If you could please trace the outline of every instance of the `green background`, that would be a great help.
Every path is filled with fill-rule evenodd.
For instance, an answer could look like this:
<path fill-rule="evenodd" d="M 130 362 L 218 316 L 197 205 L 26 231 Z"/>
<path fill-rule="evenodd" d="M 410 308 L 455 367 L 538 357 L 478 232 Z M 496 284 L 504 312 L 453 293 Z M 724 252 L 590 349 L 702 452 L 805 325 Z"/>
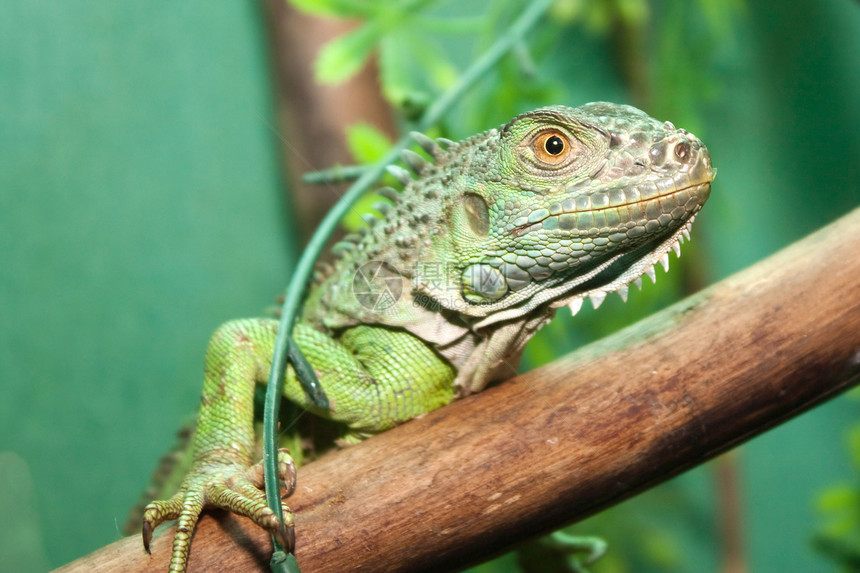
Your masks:
<path fill-rule="evenodd" d="M 286 284 L 297 247 L 283 200 L 278 140 L 270 129 L 273 107 L 262 15 L 255 2 L 141 2 L 5 0 L 0 6 L 0 517 L 0 570 L 39 571 L 58 566 L 114 540 L 158 459 L 173 444 L 175 431 L 197 406 L 203 350 L 210 333 L 225 319 L 258 314 Z M 697 72 L 711 94 L 688 127 L 708 143 L 719 173 L 710 202 L 693 233 L 710 282 L 740 269 L 860 205 L 860 5 L 846 0 L 787 2 L 751 2 L 713 50 L 712 65 Z M 859 411 L 851 398 L 840 398 L 745 445 L 740 458 L 746 534 L 752 571 L 832 571 L 834 566 L 812 553 L 808 541 L 816 522 L 813 498 L 830 484 L 856 479 L 842 436 Z M 603 38 L 570 32 L 542 67 L 564 85 L 559 102 L 573 105 L 592 100 L 629 100 Z M 684 548 L 697 571 L 714 571 L 712 472 L 700 468 L 680 478 L 676 486 L 694 508 L 690 524 L 683 523 Z M 670 73 L 655 95 L 655 107 L 684 91 Z M 620 301 L 608 300 L 600 315 L 625 315 Z M 495 118 L 477 128 L 490 128 L 506 118 Z"/>

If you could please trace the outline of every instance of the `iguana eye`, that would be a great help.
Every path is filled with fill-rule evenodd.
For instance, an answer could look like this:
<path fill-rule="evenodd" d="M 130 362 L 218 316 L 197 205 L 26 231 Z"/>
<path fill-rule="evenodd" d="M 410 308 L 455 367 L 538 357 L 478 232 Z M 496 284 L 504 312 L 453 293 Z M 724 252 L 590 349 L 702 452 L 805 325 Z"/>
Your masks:
<path fill-rule="evenodd" d="M 542 162 L 554 166 L 562 163 L 569 158 L 571 147 L 570 143 L 566 135 L 559 131 L 551 130 L 542 133 L 538 135 L 533 144 L 533 149 L 536 157 Z"/>
<path fill-rule="evenodd" d="M 564 141 L 559 137 L 557 135 L 553 135 L 544 142 L 544 148 L 548 154 L 555 156 L 558 155 L 564 151 L 565 145 Z"/>

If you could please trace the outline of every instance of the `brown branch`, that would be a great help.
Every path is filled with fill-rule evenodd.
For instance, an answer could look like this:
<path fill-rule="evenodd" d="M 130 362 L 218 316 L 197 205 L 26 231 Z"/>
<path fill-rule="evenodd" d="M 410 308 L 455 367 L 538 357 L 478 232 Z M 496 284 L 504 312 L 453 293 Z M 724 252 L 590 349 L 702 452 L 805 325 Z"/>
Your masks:
<path fill-rule="evenodd" d="M 298 560 L 305 571 L 409 571 L 451 569 L 489 557 L 526 538 L 542 534 L 596 512 L 702 462 L 848 388 L 860 375 L 860 209 L 770 258 L 634 326 L 539 369 L 299 469 L 299 489 L 289 503 L 296 513 Z M 244 520 L 220 513 L 204 517 L 195 538 L 191 556 L 191 571 L 254 571 L 266 563 L 270 549 L 267 538 Z M 64 571 L 166 571 L 172 533 L 169 528 L 155 541 L 152 557 L 145 556 L 138 538 L 123 539 L 66 567 Z"/>

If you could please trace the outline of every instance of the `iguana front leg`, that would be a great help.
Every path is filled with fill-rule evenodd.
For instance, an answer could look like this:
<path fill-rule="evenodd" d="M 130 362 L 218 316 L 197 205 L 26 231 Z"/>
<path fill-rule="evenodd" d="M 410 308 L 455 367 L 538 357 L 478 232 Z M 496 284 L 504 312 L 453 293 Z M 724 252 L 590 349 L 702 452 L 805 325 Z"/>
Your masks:
<path fill-rule="evenodd" d="M 250 518 L 293 550 L 292 517 L 287 507 L 284 511 L 283 525 L 266 505 L 261 467 L 253 464 L 255 441 L 253 409 L 254 386 L 267 380 L 278 323 L 273 320 L 249 319 L 225 323 L 212 337 L 206 355 L 204 383 L 197 429 L 193 440 L 194 464 L 177 494 L 168 500 L 151 502 L 143 511 L 143 544 L 148 551 L 154 528 L 164 521 L 178 519 L 170 571 L 185 571 L 193 529 L 202 510 L 207 507 L 222 508 Z M 345 331 L 337 340 L 300 322 L 294 329 L 294 338 L 314 368 L 329 399 L 331 409 L 321 412 L 313 407 L 290 369 L 286 377 L 284 393 L 288 399 L 320 415 L 345 423 L 351 430 L 350 439 L 357 440 L 444 405 L 453 399 L 453 369 L 417 338 L 405 332 L 370 326 L 358 326 Z M 285 495 L 291 494 L 295 484 L 295 466 L 285 449 L 279 452 L 279 478 L 286 483 Z"/>

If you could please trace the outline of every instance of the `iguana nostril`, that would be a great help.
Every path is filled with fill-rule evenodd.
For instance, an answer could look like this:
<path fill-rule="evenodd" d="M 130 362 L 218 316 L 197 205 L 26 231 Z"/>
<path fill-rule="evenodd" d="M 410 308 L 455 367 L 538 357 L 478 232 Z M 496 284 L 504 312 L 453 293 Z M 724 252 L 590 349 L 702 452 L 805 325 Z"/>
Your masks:
<path fill-rule="evenodd" d="M 689 142 L 685 141 L 681 141 L 675 145 L 674 151 L 675 155 L 679 160 L 683 162 L 687 162 L 691 155 L 691 146 Z"/>

